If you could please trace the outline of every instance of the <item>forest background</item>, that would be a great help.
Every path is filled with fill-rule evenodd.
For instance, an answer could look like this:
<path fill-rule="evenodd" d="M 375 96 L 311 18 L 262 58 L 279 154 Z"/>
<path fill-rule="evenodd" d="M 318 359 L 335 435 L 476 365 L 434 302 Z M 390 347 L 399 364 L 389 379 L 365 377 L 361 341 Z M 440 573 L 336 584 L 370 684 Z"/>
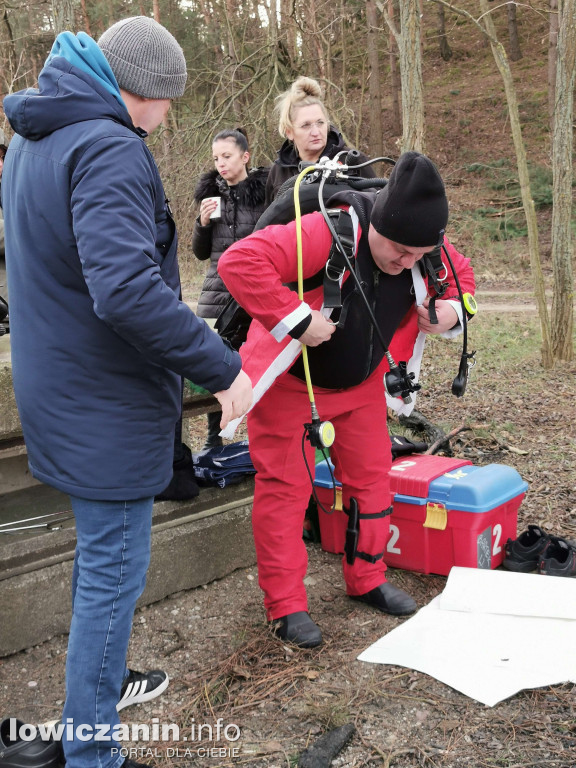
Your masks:
<path fill-rule="evenodd" d="M 396 159 L 404 149 L 414 148 L 431 155 L 445 177 L 451 208 L 448 237 L 473 260 L 480 285 L 523 279 L 535 292 L 542 336 L 542 360 L 547 368 L 557 359 L 573 359 L 573 251 L 571 243 L 572 161 L 572 97 L 576 42 L 565 34 L 560 58 L 556 49 L 564 15 L 566 31 L 574 33 L 575 0 L 530 0 L 526 4 L 480 0 L 306 0 L 123 0 L 65 0 L 0 1 L 0 93 L 33 86 L 56 34 L 63 29 L 84 30 L 96 38 L 114 21 L 135 14 L 153 15 L 173 32 L 184 49 L 190 71 L 185 96 L 174 104 L 166 124 L 148 140 L 160 167 L 179 229 L 186 294 L 191 299 L 198 290 L 205 265 L 195 263 L 190 247 L 195 211 L 192 194 L 200 174 L 211 167 L 211 139 L 219 129 L 242 126 L 250 138 L 253 165 L 270 165 L 281 142 L 273 109 L 275 97 L 302 73 L 321 80 L 329 113 L 349 144 L 374 157 L 384 155 Z M 553 124 L 562 99 L 568 138 L 559 139 Z M 551 328 L 545 294 L 553 287 Z M 556 159 L 564 185 L 562 192 L 553 176 Z M 564 78 L 556 89 L 557 60 L 561 62 Z M 390 166 L 379 163 L 377 173 L 387 175 Z M 502 73 L 502 56 L 511 82 Z M 518 142 L 525 154 L 523 171 Z M 529 221 L 534 208 L 534 227 Z"/>

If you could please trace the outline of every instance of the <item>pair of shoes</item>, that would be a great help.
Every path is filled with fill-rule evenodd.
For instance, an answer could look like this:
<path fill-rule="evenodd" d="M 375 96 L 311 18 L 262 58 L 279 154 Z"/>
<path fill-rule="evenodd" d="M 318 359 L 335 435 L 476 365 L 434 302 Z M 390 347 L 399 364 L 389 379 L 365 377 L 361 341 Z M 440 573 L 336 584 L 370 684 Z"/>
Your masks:
<path fill-rule="evenodd" d="M 557 537 L 550 537 L 550 542 L 543 555 L 538 563 L 538 573 L 545 575 L 567 577 L 572 577 L 576 575 L 576 548 L 563 538 Z"/>
<path fill-rule="evenodd" d="M 117 711 L 120 711 L 126 707 L 136 704 L 150 701 L 165 691 L 169 683 L 169 679 L 166 673 L 160 670 L 152 670 L 146 673 L 142 673 L 130 670 L 122 685 L 120 700 L 117 705 Z"/>
<path fill-rule="evenodd" d="M 298 646 L 302 648 L 312 648 L 321 645 L 322 641 L 322 636 L 320 628 L 314 623 L 306 611 L 300 611 L 275 619 L 271 623 L 271 627 L 274 634 L 280 639 Z"/>
<path fill-rule="evenodd" d="M 15 718 L 4 719 L 0 724 L 0 768 L 61 768 L 64 763 L 64 758 L 61 743 L 50 738 L 45 741 L 38 732 L 35 738 L 31 740 L 23 740 L 19 734 L 22 727 L 26 728 L 27 724 Z M 30 733 L 31 726 L 28 726 L 26 734 Z"/>
<path fill-rule="evenodd" d="M 395 586 L 388 582 L 384 583 L 362 595 L 349 595 L 353 599 L 365 603 L 372 606 L 385 613 L 396 616 L 410 615 L 417 610 L 417 603 L 405 591 Z"/>
<path fill-rule="evenodd" d="M 537 525 L 529 525 L 528 530 L 523 532 L 516 540 L 508 539 L 505 546 L 505 557 L 502 564 L 505 569 L 517 572 L 528 573 L 536 570 L 541 559 L 546 556 L 546 552 L 551 542 L 551 536 L 547 534 Z"/>

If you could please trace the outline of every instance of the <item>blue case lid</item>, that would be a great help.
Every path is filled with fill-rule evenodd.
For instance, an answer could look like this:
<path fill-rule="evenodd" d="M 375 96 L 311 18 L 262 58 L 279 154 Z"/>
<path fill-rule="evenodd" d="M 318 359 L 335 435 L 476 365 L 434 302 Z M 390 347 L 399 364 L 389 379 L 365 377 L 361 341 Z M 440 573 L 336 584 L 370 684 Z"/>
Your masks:
<path fill-rule="evenodd" d="M 484 466 L 466 465 L 450 471 L 430 482 L 427 498 L 396 494 L 394 498 L 394 502 L 422 506 L 429 502 L 442 503 L 446 508 L 475 513 L 483 513 L 504 504 L 527 490 L 528 485 L 514 468 L 499 464 L 491 464 Z"/>
<path fill-rule="evenodd" d="M 324 488 L 333 488 L 334 486 L 326 461 L 322 461 L 315 465 L 315 476 L 314 485 Z M 340 481 L 336 480 L 336 486 L 341 487 Z M 334 467 L 331 461 L 330 466 L 333 473 Z"/>
<path fill-rule="evenodd" d="M 446 508 L 475 513 L 484 513 L 497 507 L 526 492 L 528 485 L 514 468 L 504 464 L 490 464 L 485 466 L 465 465 L 450 471 L 431 481 L 429 486 L 428 497 L 424 498 L 400 494 L 395 494 L 394 501 L 422 507 L 429 502 L 442 503 Z M 315 466 L 315 485 L 324 488 L 333 488 L 332 478 L 325 461 Z M 342 484 L 336 479 L 336 484 L 339 488 Z"/>
<path fill-rule="evenodd" d="M 527 490 L 528 485 L 514 468 L 500 464 L 490 464 L 485 466 L 466 465 L 444 474 L 431 482 L 429 488 L 429 501 L 443 504 L 448 509 L 455 509 L 475 513 L 483 513 L 493 509 L 513 499 Z"/>

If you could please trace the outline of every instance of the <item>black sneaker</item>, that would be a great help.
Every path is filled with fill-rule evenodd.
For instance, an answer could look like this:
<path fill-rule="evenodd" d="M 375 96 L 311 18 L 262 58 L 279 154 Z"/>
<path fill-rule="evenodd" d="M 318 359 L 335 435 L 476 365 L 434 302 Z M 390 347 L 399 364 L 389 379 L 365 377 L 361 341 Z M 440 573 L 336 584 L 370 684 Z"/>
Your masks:
<path fill-rule="evenodd" d="M 529 525 L 528 530 L 522 533 L 516 540 L 508 539 L 505 546 L 505 557 L 502 564 L 504 568 L 513 571 L 526 573 L 534 571 L 538 568 L 539 561 L 545 556 L 545 552 L 551 541 L 551 537 L 547 534 L 537 525 Z"/>
<path fill-rule="evenodd" d="M 151 768 L 153 767 L 148 764 L 143 764 L 126 758 L 124 762 L 121 767 L 122 768 Z"/>
<path fill-rule="evenodd" d="M 19 729 L 27 724 L 15 718 L 4 719 L 0 724 L 0 768 L 59 768 L 64 764 L 64 760 L 61 743 L 52 739 L 44 740 L 38 734 L 32 741 L 22 740 L 19 735 Z M 11 738 L 12 734 L 16 738 Z"/>
<path fill-rule="evenodd" d="M 551 541 L 538 565 L 538 573 L 553 576 L 571 577 L 576 575 L 576 548 L 563 538 L 557 537 L 551 537 Z"/>
<path fill-rule="evenodd" d="M 117 712 L 126 707 L 151 700 L 163 693 L 169 684 L 169 679 L 165 672 L 158 670 L 154 670 L 144 673 L 129 670 L 129 674 L 125 679 L 122 686 L 120 700 L 117 706 Z"/>

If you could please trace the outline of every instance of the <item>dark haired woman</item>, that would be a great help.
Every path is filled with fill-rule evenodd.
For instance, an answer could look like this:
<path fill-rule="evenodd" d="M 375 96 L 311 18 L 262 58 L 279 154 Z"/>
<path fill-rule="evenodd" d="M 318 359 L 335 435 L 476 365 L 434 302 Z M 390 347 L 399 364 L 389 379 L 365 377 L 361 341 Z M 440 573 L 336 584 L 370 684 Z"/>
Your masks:
<path fill-rule="evenodd" d="M 194 200 L 200 204 L 200 212 L 194 227 L 192 243 L 193 252 L 199 260 L 211 260 L 198 302 L 197 315 L 206 319 L 216 319 L 230 296 L 218 273 L 218 262 L 223 252 L 233 243 L 251 233 L 265 206 L 265 191 L 268 168 L 248 169 L 250 155 L 247 138 L 242 130 L 222 130 L 213 139 L 212 150 L 215 169 L 202 175 L 194 192 Z M 223 444 L 219 436 L 221 412 L 208 413 L 208 435 L 204 448 L 216 447 Z M 220 206 L 219 217 L 214 215 Z"/>

